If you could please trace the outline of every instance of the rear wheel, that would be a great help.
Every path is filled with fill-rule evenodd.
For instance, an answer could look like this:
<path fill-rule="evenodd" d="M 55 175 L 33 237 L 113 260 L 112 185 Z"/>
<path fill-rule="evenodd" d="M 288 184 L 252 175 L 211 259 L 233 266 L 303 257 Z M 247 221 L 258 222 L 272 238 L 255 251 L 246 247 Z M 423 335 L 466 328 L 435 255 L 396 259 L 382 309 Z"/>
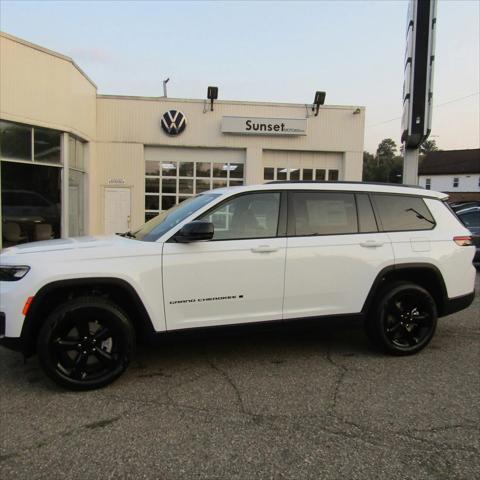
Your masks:
<path fill-rule="evenodd" d="M 81 297 L 66 302 L 49 315 L 40 331 L 37 344 L 37 351 L 41 365 L 48 376 L 61 386 L 76 390 L 86 390 L 98 388 L 109 384 L 121 375 L 127 367 L 134 351 L 135 337 L 134 330 L 125 313 L 111 301 L 98 297 Z"/>
<path fill-rule="evenodd" d="M 393 355 L 406 355 L 413 354 L 423 349 L 430 341 L 434 335 L 437 323 L 437 310 L 435 302 L 429 292 L 416 284 L 408 282 L 396 282 L 385 287 L 379 295 L 370 315 L 367 320 L 366 325 L 367 334 L 374 344 Z"/>

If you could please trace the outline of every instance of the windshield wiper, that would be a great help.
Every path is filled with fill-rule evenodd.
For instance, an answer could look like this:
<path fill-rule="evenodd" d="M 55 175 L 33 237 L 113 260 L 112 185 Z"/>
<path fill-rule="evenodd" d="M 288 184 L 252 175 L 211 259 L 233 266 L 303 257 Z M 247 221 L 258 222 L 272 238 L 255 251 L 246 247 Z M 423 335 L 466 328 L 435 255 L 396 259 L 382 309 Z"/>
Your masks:
<path fill-rule="evenodd" d="M 136 237 L 132 232 L 128 231 L 127 232 L 121 233 L 116 233 L 116 235 L 117 235 L 128 238 L 136 238 Z"/>

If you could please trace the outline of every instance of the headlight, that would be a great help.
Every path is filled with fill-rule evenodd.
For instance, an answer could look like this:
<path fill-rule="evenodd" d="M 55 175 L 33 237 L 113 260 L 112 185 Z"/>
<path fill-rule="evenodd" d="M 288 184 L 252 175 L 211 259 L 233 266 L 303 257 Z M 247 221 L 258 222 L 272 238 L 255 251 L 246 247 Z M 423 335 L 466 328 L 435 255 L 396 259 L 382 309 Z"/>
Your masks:
<path fill-rule="evenodd" d="M 18 281 L 26 275 L 31 268 L 27 266 L 20 266 L 0 265 L 0 281 Z"/>

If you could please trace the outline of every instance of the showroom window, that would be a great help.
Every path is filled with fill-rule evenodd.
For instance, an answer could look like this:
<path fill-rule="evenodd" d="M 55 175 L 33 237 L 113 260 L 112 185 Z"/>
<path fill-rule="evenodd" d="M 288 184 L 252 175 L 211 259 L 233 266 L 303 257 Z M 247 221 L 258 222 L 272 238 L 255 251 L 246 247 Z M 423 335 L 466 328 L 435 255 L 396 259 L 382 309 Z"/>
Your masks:
<path fill-rule="evenodd" d="M 0 120 L 1 211 L 2 233 L 1 246 L 5 247 L 27 242 L 57 238 L 67 234 L 70 226 L 72 236 L 84 233 L 83 217 L 84 181 L 85 173 L 83 143 L 71 137 L 69 146 L 72 151 L 69 172 L 69 223 L 62 228 L 62 170 L 63 166 L 62 147 L 63 132 L 55 130 L 19 124 Z"/>
<path fill-rule="evenodd" d="M 310 181 L 314 180 L 319 181 L 324 181 L 328 178 L 329 181 L 337 181 L 339 178 L 339 169 L 330 169 L 298 168 L 276 167 L 278 168 L 268 167 L 264 167 L 264 181 L 296 181 L 301 180 L 306 181 Z"/>
<path fill-rule="evenodd" d="M 244 184 L 244 163 L 227 163 L 184 161 L 165 161 L 146 161 L 145 190 L 145 220 L 147 221 L 159 214 L 160 211 L 166 210 L 194 195 L 213 189 L 231 186 L 240 186 Z"/>
<path fill-rule="evenodd" d="M 68 209 L 69 237 L 85 235 L 84 215 L 85 193 L 85 166 L 84 143 L 72 136 L 69 136 L 69 185 L 68 192 L 69 198 Z"/>

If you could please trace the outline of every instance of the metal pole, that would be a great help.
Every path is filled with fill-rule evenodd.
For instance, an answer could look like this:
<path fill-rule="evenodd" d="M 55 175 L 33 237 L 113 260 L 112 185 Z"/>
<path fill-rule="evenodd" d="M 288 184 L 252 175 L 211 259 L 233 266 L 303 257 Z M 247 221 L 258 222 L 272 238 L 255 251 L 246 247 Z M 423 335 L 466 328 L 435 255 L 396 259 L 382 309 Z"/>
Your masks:
<path fill-rule="evenodd" d="M 169 82 L 170 78 L 166 78 L 168 79 L 163 80 L 163 95 L 166 99 L 167 97 L 167 83 Z"/>
<path fill-rule="evenodd" d="M 418 185 L 418 160 L 419 152 L 418 148 L 411 149 L 404 146 L 404 154 L 403 177 L 403 184 L 414 185 Z"/>

